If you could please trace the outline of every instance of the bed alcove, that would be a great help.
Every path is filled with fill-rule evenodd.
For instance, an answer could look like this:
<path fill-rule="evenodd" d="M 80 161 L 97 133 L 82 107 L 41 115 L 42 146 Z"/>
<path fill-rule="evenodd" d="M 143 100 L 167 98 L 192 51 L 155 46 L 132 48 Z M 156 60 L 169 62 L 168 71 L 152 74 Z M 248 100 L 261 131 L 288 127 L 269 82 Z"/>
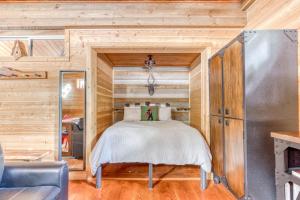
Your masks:
<path fill-rule="evenodd" d="M 214 137 L 215 133 L 225 133 L 222 128 L 230 126 L 231 122 L 226 124 L 225 117 L 210 117 L 214 114 L 209 105 L 213 101 L 209 93 L 209 70 L 212 58 L 217 54 L 223 55 L 231 40 L 244 31 L 255 32 L 259 30 L 280 30 L 291 32 L 290 29 L 300 31 L 300 0 L 282 0 L 172 0 L 98 0 L 94 1 L 78 0 L 29 0 L 0 0 L 0 75 L 4 73 L 0 81 L 0 144 L 3 149 L 5 161 L 13 160 L 51 162 L 59 160 L 59 125 L 59 88 L 61 71 L 84 71 L 86 75 L 86 123 L 85 170 L 69 171 L 69 199 L 128 199 L 133 198 L 154 199 L 237 199 L 234 191 L 225 179 L 225 184 L 215 184 L 222 180 L 212 176 L 218 173 L 212 168 L 213 174 L 207 174 L 210 179 L 210 188 L 203 193 L 199 188 L 199 167 L 154 166 L 154 179 L 156 184 L 152 193 L 147 190 L 148 164 L 137 164 L 103 165 L 103 190 L 95 189 L 95 178 L 91 173 L 89 158 L 94 147 L 104 130 L 123 119 L 124 104 L 135 104 L 138 97 L 148 100 L 140 94 L 145 93 L 143 84 L 126 84 L 135 75 L 124 68 L 115 64 L 113 56 L 120 58 L 126 54 L 141 54 L 150 55 L 173 54 L 177 53 L 198 55 L 189 68 L 187 85 L 178 87 L 180 96 L 188 92 L 188 97 L 181 101 L 173 103 L 172 107 L 183 108 L 182 112 L 173 112 L 173 117 L 190 125 L 200 131 L 211 148 L 212 158 L 226 157 L 225 153 L 214 151 L 214 147 L 220 146 Z M 286 172 L 282 174 L 270 169 L 266 173 L 260 165 L 254 162 L 254 177 L 246 171 L 245 182 L 239 187 L 245 190 L 244 199 L 256 199 L 249 192 L 248 183 L 256 177 L 266 180 L 261 174 L 268 174 L 277 181 L 267 185 L 262 181 L 252 182 L 259 191 L 267 191 L 266 187 L 276 185 L 281 188 L 279 198 L 283 199 L 282 185 L 276 180 L 280 175 L 279 182 L 286 178 Z M 291 53 L 285 48 L 280 48 L 285 52 L 266 61 L 267 65 L 287 55 L 295 54 L 291 61 L 298 61 L 298 72 L 293 73 L 293 77 L 299 79 L 293 85 L 298 87 L 298 92 L 294 99 L 299 105 L 299 82 L 300 42 L 300 33 L 296 37 L 286 34 L 294 43 L 296 52 Z M 19 73 L 27 74 L 27 78 L 6 77 L 7 68 Z M 233 159 L 237 160 L 235 152 L 244 153 L 237 150 L 236 144 L 242 144 L 241 140 L 248 137 L 239 137 L 239 142 L 235 141 L 227 146 L 233 149 Z M 266 40 L 259 43 L 263 50 L 260 56 L 269 55 L 277 48 L 265 48 Z M 263 146 L 260 156 L 272 157 L 274 154 Z M 227 167 L 240 184 L 244 177 Z M 254 148 L 265 141 L 257 139 L 252 143 L 244 146 Z M 289 191 L 291 198 L 295 197 L 291 191 L 296 188 L 289 183 Z M 278 39 L 272 40 L 277 47 L 282 41 Z M 175 91 L 168 86 L 164 86 L 164 91 Z M 245 162 L 240 169 L 245 169 L 250 162 Z M 164 95 L 164 102 L 170 102 L 173 97 L 166 100 Z M 280 113 L 275 115 L 287 119 Z M 274 136 L 275 142 L 282 142 Z M 215 123 L 220 129 L 214 130 Z M 289 97 L 285 95 L 285 100 L 290 101 Z M 255 55 L 253 61 L 259 61 Z M 280 103 L 278 107 L 285 111 Z M 256 46 L 253 51 L 259 52 Z M 226 172 L 226 164 L 222 167 Z M 162 94 L 158 89 L 156 94 Z M 286 66 L 288 62 L 284 62 L 285 70 Z"/>
<path fill-rule="evenodd" d="M 89 84 L 97 86 L 90 88 L 91 100 L 96 103 L 91 105 L 87 118 L 91 117 L 93 121 L 87 121 L 87 126 L 94 124 L 93 129 L 93 134 L 88 134 L 88 141 L 90 141 L 90 147 L 87 143 L 87 149 L 88 155 L 105 129 L 123 118 L 123 112 L 122 107 L 126 104 L 142 103 L 148 101 L 152 103 L 170 103 L 175 109 L 172 113 L 172 118 L 186 123 L 202 132 L 207 142 L 209 142 L 209 126 L 206 112 L 208 111 L 204 105 L 200 103 L 207 101 L 206 97 L 208 96 L 204 79 L 206 78 L 205 73 L 199 73 L 206 68 L 205 62 L 201 64 L 201 59 L 208 57 L 210 50 L 203 51 L 185 48 L 144 48 L 146 49 L 139 48 L 135 49 L 129 48 L 99 48 L 91 47 L 89 63 L 90 67 L 87 75 L 89 88 Z M 104 179 L 117 179 L 148 180 L 148 164 L 132 164 L 114 164 L 104 165 L 102 173 Z M 153 180 L 157 181 L 162 180 L 199 180 L 199 167 L 195 166 L 176 166 L 158 165 L 154 167 Z M 147 55 L 153 55 L 157 59 L 161 66 L 157 66 L 158 70 L 156 75 L 167 85 L 171 83 L 171 86 L 166 86 L 162 84 L 161 89 L 157 89 L 158 92 L 151 98 L 146 91 L 145 82 L 147 78 L 143 69 L 144 61 Z M 174 96 L 167 98 L 168 94 L 163 92 L 176 93 L 178 90 L 180 98 Z M 95 179 L 88 175 L 90 181 L 95 181 Z M 180 110 L 176 111 L 177 106 Z"/>

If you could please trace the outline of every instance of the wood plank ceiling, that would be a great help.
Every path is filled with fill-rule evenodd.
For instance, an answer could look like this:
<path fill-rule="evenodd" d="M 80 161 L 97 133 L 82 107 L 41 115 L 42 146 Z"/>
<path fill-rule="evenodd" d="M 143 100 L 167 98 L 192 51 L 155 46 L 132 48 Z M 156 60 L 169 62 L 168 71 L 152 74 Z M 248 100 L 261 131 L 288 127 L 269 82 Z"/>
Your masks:
<path fill-rule="evenodd" d="M 200 54 L 198 53 L 153 53 L 151 54 L 156 62 L 156 66 L 165 67 L 163 66 L 180 67 L 184 66 L 186 67 L 190 67 L 194 61 L 198 58 Z M 128 66 L 139 67 L 144 66 L 144 62 L 145 60 L 149 54 L 145 53 L 107 53 L 106 56 L 110 61 L 114 67 L 130 67 Z"/>

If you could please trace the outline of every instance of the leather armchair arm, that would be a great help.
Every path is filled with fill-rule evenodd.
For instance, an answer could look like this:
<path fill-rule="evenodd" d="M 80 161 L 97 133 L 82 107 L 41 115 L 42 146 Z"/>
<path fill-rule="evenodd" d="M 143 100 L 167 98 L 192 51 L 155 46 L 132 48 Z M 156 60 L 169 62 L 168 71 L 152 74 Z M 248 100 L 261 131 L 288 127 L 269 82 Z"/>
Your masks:
<path fill-rule="evenodd" d="M 4 169 L 1 186 L 4 187 L 23 187 L 46 186 L 58 186 L 61 190 L 61 197 L 68 197 L 68 165 L 64 162 L 35 162 L 27 163 L 21 162 L 23 163 L 5 163 Z"/>

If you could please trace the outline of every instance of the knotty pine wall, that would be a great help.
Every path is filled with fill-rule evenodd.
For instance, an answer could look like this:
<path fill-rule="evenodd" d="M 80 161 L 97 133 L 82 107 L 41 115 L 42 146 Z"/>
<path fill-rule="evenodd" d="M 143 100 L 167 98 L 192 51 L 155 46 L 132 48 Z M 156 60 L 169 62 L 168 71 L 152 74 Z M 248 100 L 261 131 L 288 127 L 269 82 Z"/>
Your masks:
<path fill-rule="evenodd" d="M 150 28 L 146 29 L 140 28 L 104 28 L 102 29 L 69 29 L 65 30 L 66 45 L 68 48 L 67 56 L 62 59 L 44 59 L 35 58 L 21 59 L 17 61 L 10 60 L 6 61 L 0 59 L 0 67 L 5 66 L 27 71 L 43 70 L 48 72 L 48 79 L 40 80 L 9 80 L 1 81 L 0 86 L 0 141 L 4 149 L 21 149 L 49 150 L 51 153 L 48 159 L 54 159 L 57 157 L 58 138 L 58 120 L 59 70 L 87 70 L 89 50 L 91 44 L 100 49 L 105 48 L 107 49 L 119 47 L 130 47 L 131 49 L 145 47 L 154 49 L 157 48 L 172 49 L 176 52 L 189 52 L 187 51 L 199 52 L 208 45 L 215 49 L 224 45 L 240 32 L 238 28 L 228 29 L 222 28 L 218 29 L 200 28 Z M 0 30 L 0 35 L 36 35 L 62 34 L 58 31 L 40 30 Z M 87 132 L 87 143 L 92 144 L 95 140 L 96 134 Z M 91 151 L 92 145 L 87 145 L 87 154 Z"/>
<path fill-rule="evenodd" d="M 0 28 L 25 27 L 37 27 L 46 29 L 50 27 L 73 27 L 77 28 L 88 27 L 93 27 L 102 28 L 115 26 L 116 27 L 189 27 L 221 27 L 242 28 L 246 23 L 246 14 L 241 10 L 241 6 L 238 2 L 226 3 L 222 3 L 188 2 L 190 3 L 166 2 L 162 3 L 148 2 L 137 3 L 133 2 L 124 2 L 80 3 L 74 2 L 70 3 L 0 3 Z"/>
<path fill-rule="evenodd" d="M 65 50 L 66 56 L 62 58 L 22 58 L 17 61 L 0 58 L 0 66 L 12 67 L 20 70 L 41 71 L 48 71 L 48 79 L 40 80 L 4 80 L 0 82 L 0 142 L 5 149 L 21 149 L 47 150 L 52 151 L 48 159 L 53 159 L 57 158 L 58 136 L 58 120 L 59 70 L 87 70 L 87 79 L 91 78 L 88 59 L 91 46 L 103 49 L 122 47 L 135 48 L 153 48 L 172 49 L 176 52 L 200 52 L 209 47 L 212 51 L 217 50 L 237 35 L 246 23 L 246 13 L 241 11 L 238 3 L 221 4 L 211 3 L 171 3 L 135 4 L 129 3 L 120 5 L 116 3 L 97 4 L 89 3 L 80 4 L 76 3 L 41 3 L 37 4 L 27 3 L 1 3 L 0 8 L 0 36 L 25 35 L 38 35 L 65 34 Z M 87 155 L 91 151 L 92 143 L 97 136 L 87 130 Z M 86 111 L 91 112 L 89 106 Z M 61 29 L 52 31 L 48 29 Z M 91 86 L 87 85 L 89 91 Z M 88 115 L 86 120 L 90 120 Z"/>
<path fill-rule="evenodd" d="M 113 71 L 114 71 L 114 108 L 117 109 L 114 113 L 114 120 L 115 122 L 119 121 L 123 119 L 123 109 L 126 103 L 131 104 L 138 103 L 142 104 L 146 102 L 162 104 L 169 103 L 172 108 L 172 118 L 178 120 L 183 121 L 189 124 L 189 111 L 177 111 L 177 108 L 189 108 L 189 68 L 185 67 L 155 67 L 153 74 L 156 80 L 157 87 L 156 87 L 154 95 L 150 96 L 148 92 L 147 84 L 148 74 L 142 67 L 115 67 Z"/>
<path fill-rule="evenodd" d="M 44 149 L 52 151 L 48 159 L 53 159 L 57 156 L 58 137 L 58 100 L 59 70 L 87 70 L 89 50 L 90 46 L 101 48 L 129 47 L 133 49 L 142 47 L 155 48 L 174 48 L 179 52 L 190 50 L 199 51 L 207 51 L 206 59 L 202 59 L 202 63 L 207 64 L 207 58 L 223 46 L 238 34 L 245 25 L 247 29 L 286 28 L 295 28 L 300 29 L 299 1 L 281 0 L 258 0 L 248 8 L 247 13 L 239 11 L 240 6 L 234 3 L 217 5 L 214 3 L 176 4 L 161 6 L 163 4 L 139 5 L 147 9 L 137 9 L 132 5 L 135 10 L 144 10 L 149 15 L 134 14 L 127 11 L 117 16 L 113 15 L 111 8 L 98 12 L 92 4 L 87 3 L 82 5 L 53 3 L 37 4 L 26 3 L 22 4 L 0 4 L 0 36 L 15 35 L 34 35 L 65 34 L 66 38 L 65 44 L 67 48 L 65 59 L 41 59 L 37 58 L 23 59 L 17 61 L 0 59 L 0 67 L 4 66 L 11 67 L 21 70 L 44 70 L 48 72 L 48 79 L 42 80 L 4 80 L 0 82 L 0 141 L 5 149 Z M 46 30 L 52 28 L 64 28 L 61 26 L 69 26 L 67 30 Z M 93 134 L 88 133 L 88 144 L 95 138 Z M 202 120 L 202 127 L 207 130 L 208 121 Z M 207 119 L 204 113 L 207 107 L 201 110 L 201 117 Z M 87 18 L 92 15 L 92 10 L 99 18 Z M 92 149 L 87 144 L 87 153 Z M 23 30 L 29 28 L 42 30 Z M 78 16 L 79 10 L 84 12 Z M 118 10 L 123 10 L 122 5 Z M 62 12 L 64 17 L 60 17 Z M 248 18 L 246 23 L 246 13 Z M 142 21 L 139 17 L 143 17 Z"/>
<path fill-rule="evenodd" d="M 113 83 L 112 85 L 113 77 L 113 73 L 112 66 L 109 61 L 103 54 L 98 54 L 97 65 L 97 96 L 96 94 L 97 100 L 97 138 L 102 134 L 105 129 L 112 125 L 113 121 L 113 112 L 112 108 L 113 106 L 113 101 L 112 97 L 113 93 Z"/>
<path fill-rule="evenodd" d="M 201 61 L 200 63 L 196 61 L 193 65 L 193 67 L 190 73 L 190 109 L 191 107 L 190 114 L 190 125 L 198 130 L 204 137 L 208 144 L 210 143 L 210 131 L 209 108 L 209 101 L 208 68 L 208 60 L 211 55 L 211 48 L 208 47 L 202 52 L 199 58 Z"/>
<path fill-rule="evenodd" d="M 201 63 L 199 63 L 191 70 L 190 75 L 190 109 L 191 107 L 190 114 L 190 125 L 197 129 L 197 130 L 201 131 L 201 86 Z"/>

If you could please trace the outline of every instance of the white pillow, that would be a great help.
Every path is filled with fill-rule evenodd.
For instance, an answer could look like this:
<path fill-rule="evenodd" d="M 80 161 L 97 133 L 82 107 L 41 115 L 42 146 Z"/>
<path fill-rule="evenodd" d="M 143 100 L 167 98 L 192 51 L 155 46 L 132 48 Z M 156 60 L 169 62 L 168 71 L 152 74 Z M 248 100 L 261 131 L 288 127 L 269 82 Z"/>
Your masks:
<path fill-rule="evenodd" d="M 159 110 L 159 120 L 161 121 L 165 121 L 172 120 L 171 115 L 171 107 L 160 107 Z"/>
<path fill-rule="evenodd" d="M 141 119 L 141 108 L 139 107 L 125 107 L 124 110 L 124 121 L 140 121 Z"/>

